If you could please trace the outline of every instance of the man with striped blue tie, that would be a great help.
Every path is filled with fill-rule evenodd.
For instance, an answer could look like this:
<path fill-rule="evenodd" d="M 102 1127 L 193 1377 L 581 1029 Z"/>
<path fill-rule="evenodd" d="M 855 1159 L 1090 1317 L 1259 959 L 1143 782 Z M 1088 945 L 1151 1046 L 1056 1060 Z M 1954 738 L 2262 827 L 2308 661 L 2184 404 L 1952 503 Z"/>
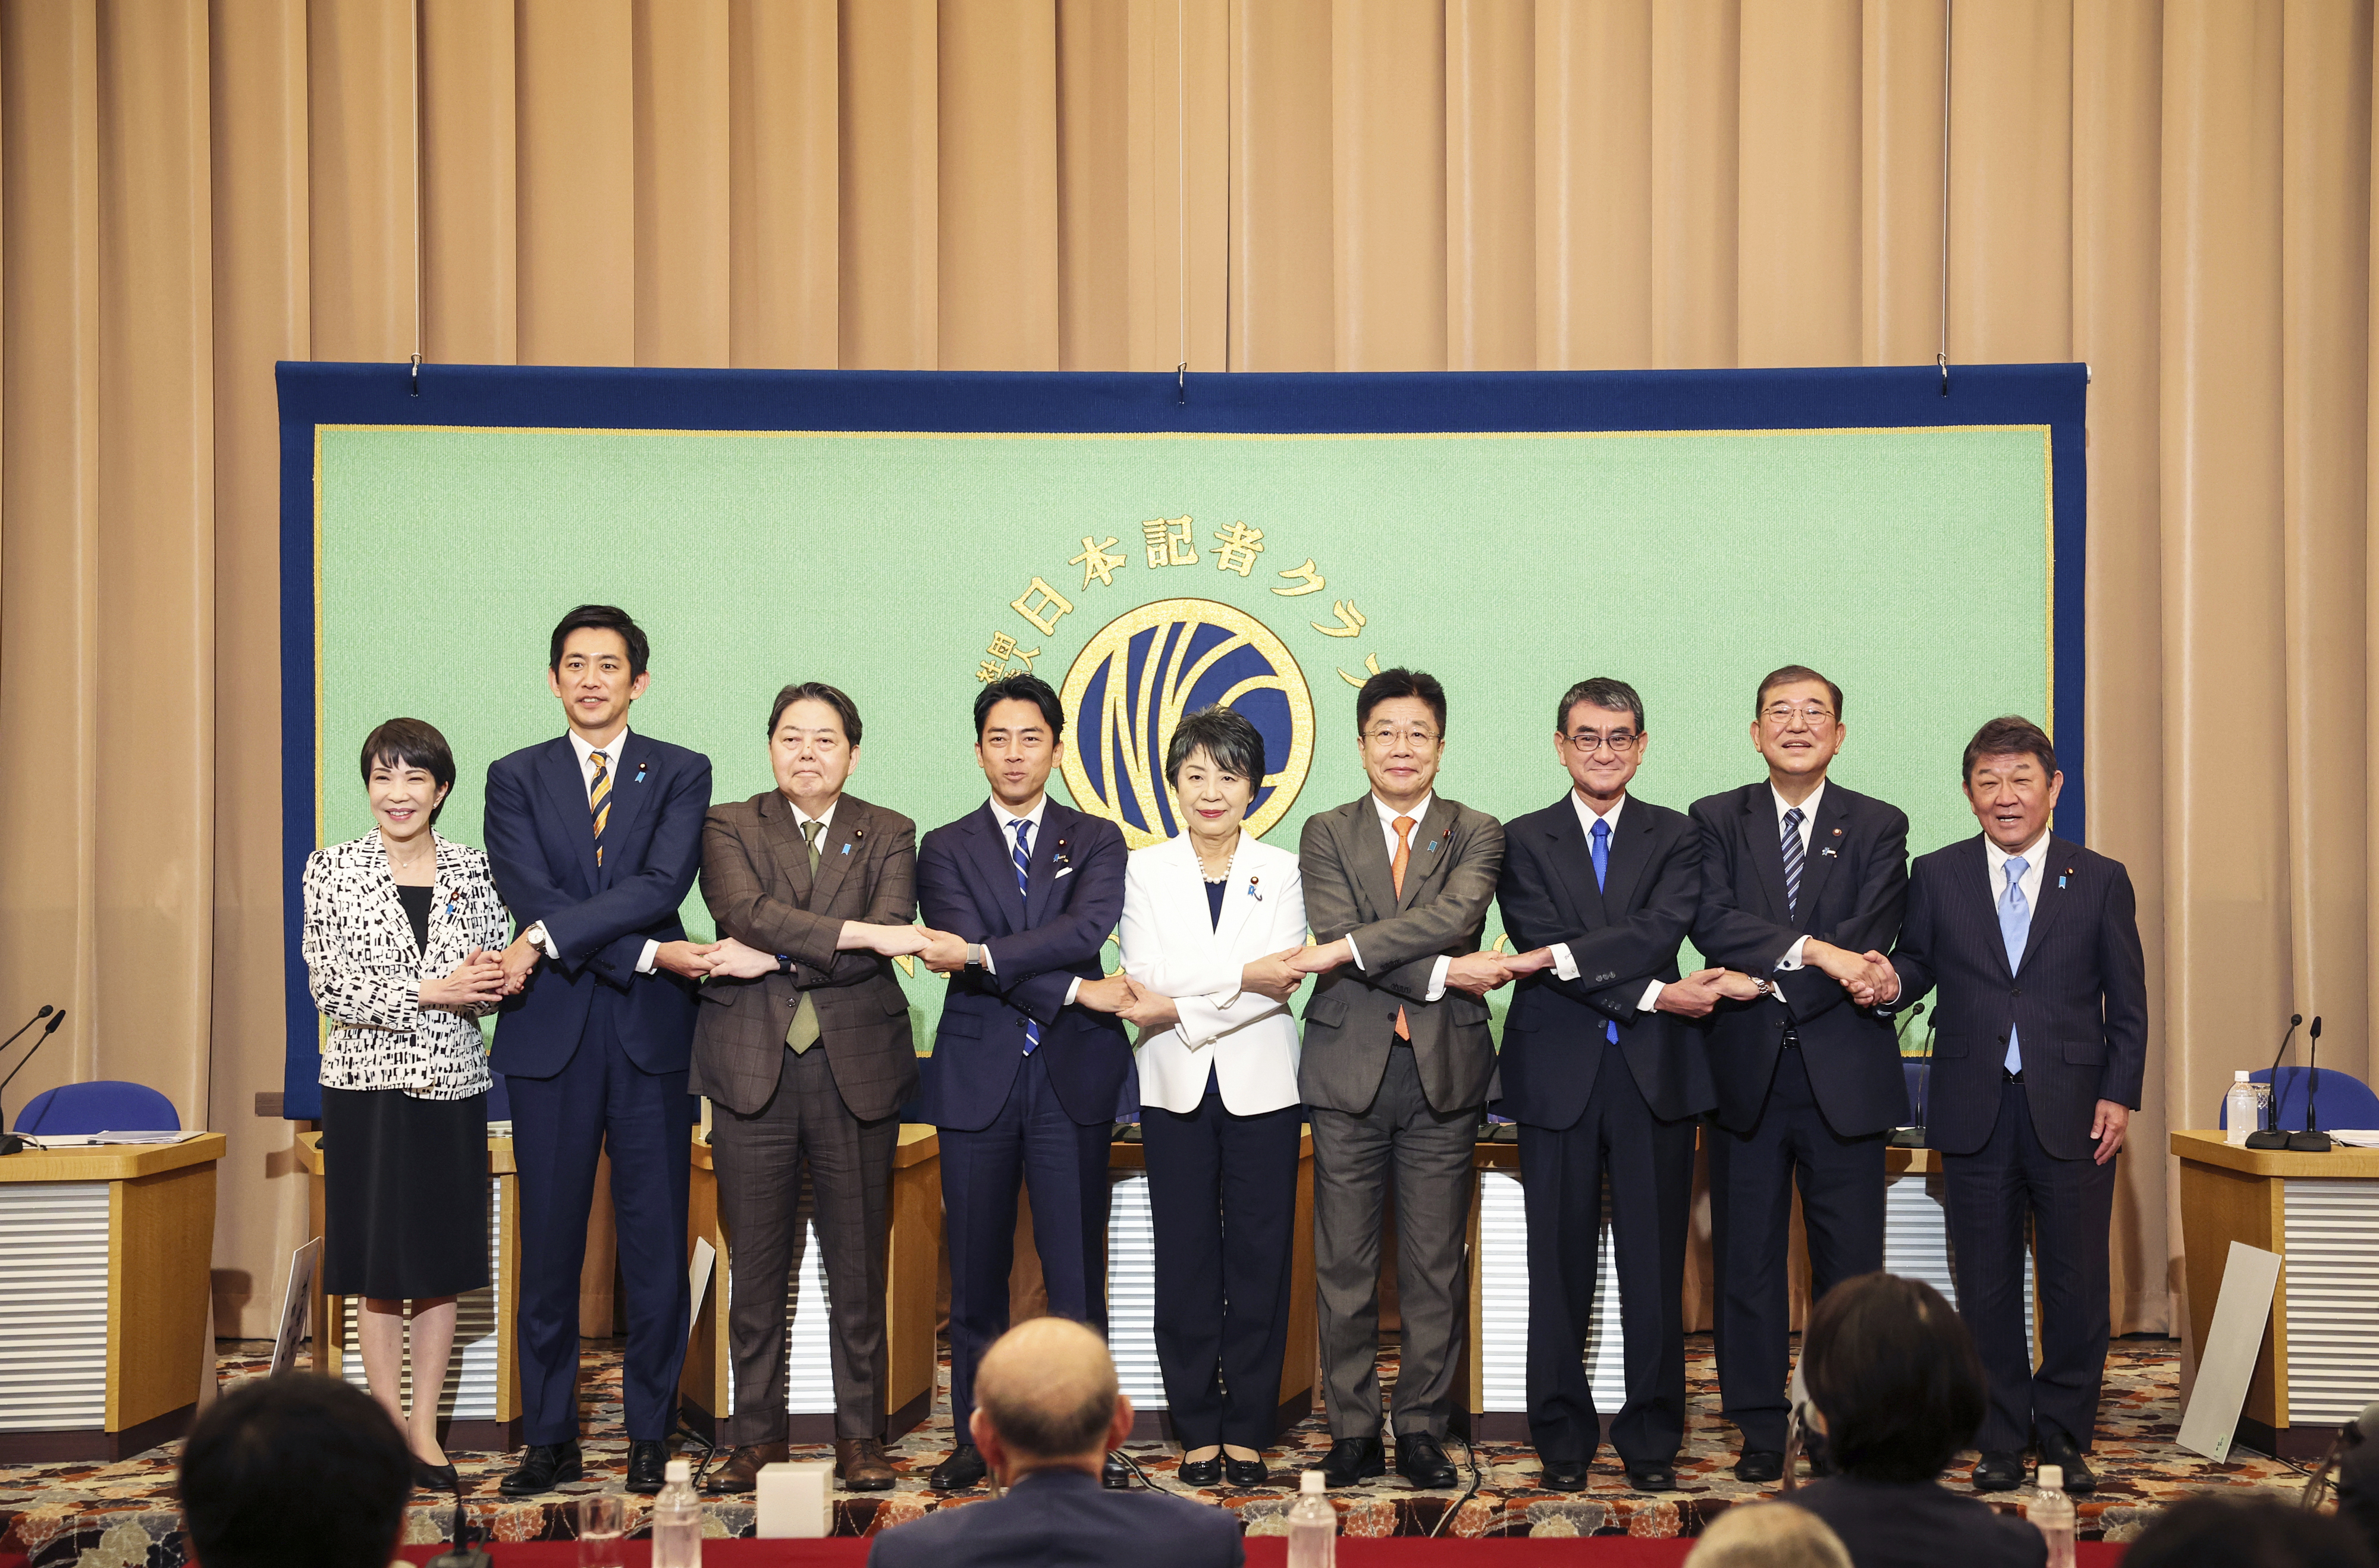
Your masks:
<path fill-rule="evenodd" d="M 1758 1484 L 1781 1478 L 1787 1424 L 1789 1224 L 1794 1186 L 1800 1190 L 1815 1300 L 1839 1281 L 1883 1267 L 1887 1140 L 1909 1111 L 1893 1025 L 1850 997 L 1889 977 L 1889 967 L 1867 955 L 1888 951 L 1901 925 L 1907 890 L 1905 814 L 1829 780 L 1829 766 L 1846 738 L 1842 689 L 1813 669 L 1793 664 L 1771 672 L 1759 684 L 1749 734 L 1769 766 L 1766 780 L 1697 801 L 1691 810 L 1702 838 L 1701 892 L 1691 940 L 1706 962 L 1752 975 L 1764 994 L 1719 1005 L 1710 1027 L 1710 1066 L 1719 1102 L 1709 1137 L 1715 1287 L 1714 1345 L 1724 1414 L 1742 1433 L 1737 1478 Z"/>
<path fill-rule="evenodd" d="M 1045 784 L 1062 752 L 1064 713 L 1057 694 L 1040 678 L 1019 673 L 986 683 L 974 703 L 975 756 L 992 789 L 985 806 L 926 834 L 918 848 L 915 887 L 928 937 L 920 958 L 950 982 L 922 1094 L 922 1118 L 940 1128 L 940 1164 L 950 1272 L 951 1413 L 956 1447 L 929 1477 L 936 1490 L 972 1489 L 987 1474 L 970 1430 L 976 1363 L 1006 1329 L 1019 1183 L 1028 1190 L 1050 1312 L 1105 1331 L 1105 1262 L 1109 1135 L 1133 1055 L 1117 1011 L 1130 1002 L 1126 980 L 1103 976 L 1102 948 L 1123 911 L 1128 850 L 1119 827 L 1050 800 Z"/>

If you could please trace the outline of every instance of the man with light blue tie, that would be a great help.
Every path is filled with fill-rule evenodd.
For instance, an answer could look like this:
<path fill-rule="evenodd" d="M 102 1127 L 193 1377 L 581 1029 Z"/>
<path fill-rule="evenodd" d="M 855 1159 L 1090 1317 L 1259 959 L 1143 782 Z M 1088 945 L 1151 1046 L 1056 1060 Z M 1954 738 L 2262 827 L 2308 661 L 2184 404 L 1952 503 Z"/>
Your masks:
<path fill-rule="evenodd" d="M 1971 1328 L 1990 1384 L 1973 1481 L 1979 1491 L 2011 1490 L 2024 1484 L 2022 1449 L 2034 1441 L 2041 1462 L 2063 1465 L 2068 1491 L 2090 1492 L 2095 1481 L 2087 1466 L 2109 1333 L 2108 1242 L 2116 1163 L 2144 1079 L 2147 990 L 2132 888 L 2123 865 L 2049 832 L 2062 781 L 2049 737 L 2027 719 L 2010 716 L 1987 722 L 1965 749 L 1963 791 L 1984 832 L 1914 861 L 1905 918 L 1886 974 L 1853 990 L 1854 1000 L 1902 1009 L 1938 987 L 1927 1140 L 1941 1154 L 1959 1310 Z M 2041 1364 L 2035 1369 L 2023 1308 L 2026 1225 L 2035 1236 L 2041 1300 Z"/>

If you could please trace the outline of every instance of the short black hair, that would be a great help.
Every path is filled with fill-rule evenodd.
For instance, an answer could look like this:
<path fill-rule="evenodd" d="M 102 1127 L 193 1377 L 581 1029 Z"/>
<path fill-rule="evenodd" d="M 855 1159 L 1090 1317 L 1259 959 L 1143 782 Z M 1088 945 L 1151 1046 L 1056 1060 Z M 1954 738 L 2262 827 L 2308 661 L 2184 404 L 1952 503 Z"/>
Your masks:
<path fill-rule="evenodd" d="M 1255 790 L 1261 790 L 1266 771 L 1265 747 L 1262 733 L 1249 718 L 1227 706 L 1215 705 L 1186 716 L 1179 721 L 1168 744 L 1165 764 L 1166 781 L 1177 787 L 1179 772 L 1196 751 L 1204 750 L 1216 768 L 1249 779 Z"/>
<path fill-rule="evenodd" d="M 1937 1290 L 1921 1281 L 1879 1272 L 1855 1276 L 1832 1287 L 1812 1310 L 1805 1333 L 1803 1363 L 1810 1396 L 1825 1418 L 1830 1453 L 1842 1470 L 1857 1478 L 1888 1482 L 1930 1481 L 1971 1441 L 1986 1412 L 1987 1382 L 1968 1328 Z"/>
<path fill-rule="evenodd" d="M 584 628 L 614 631 L 622 636 L 627 647 L 632 679 L 645 675 L 648 664 L 649 645 L 645 633 L 625 611 L 612 606 L 581 605 L 569 611 L 554 628 L 549 645 L 549 669 L 557 672 L 569 633 Z"/>
<path fill-rule="evenodd" d="M 2312 1512 L 2264 1494 L 2246 1498 L 2200 1493 L 2156 1512 L 2124 1554 L 2125 1568 L 2373 1568 L 2373 1549 L 2347 1519 Z"/>
<path fill-rule="evenodd" d="M 1777 686 L 1809 681 L 1819 682 L 1828 688 L 1837 721 L 1843 716 L 1844 705 L 1842 690 L 1836 683 L 1819 672 L 1805 665 L 1792 664 L 1774 669 L 1762 679 L 1755 698 L 1754 718 L 1760 718 L 1768 693 Z"/>
<path fill-rule="evenodd" d="M 382 722 L 368 734 L 361 749 L 360 770 L 362 780 L 368 787 L 375 766 L 417 767 L 429 772 L 442 790 L 450 790 L 456 778 L 456 767 L 450 746 L 441 732 L 424 720 L 400 717 Z M 434 826 L 444 803 L 442 799 L 431 809 L 430 821 Z"/>
<path fill-rule="evenodd" d="M 1962 786 L 1972 778 L 1975 763 L 1982 757 L 2012 754 L 2029 754 L 2036 759 L 2046 777 L 2053 777 L 2059 771 L 2052 743 L 2046 732 L 2023 716 L 2007 715 L 1986 721 L 1967 744 L 1962 761 Z"/>
<path fill-rule="evenodd" d="M 1564 695 L 1556 718 L 1556 733 L 1566 732 L 1571 710 L 1581 702 L 1609 711 L 1629 711 L 1638 733 L 1646 728 L 1642 701 L 1634 688 L 1625 681 L 1607 677 L 1594 677 L 1576 682 Z"/>
<path fill-rule="evenodd" d="M 1443 685 L 1430 673 L 1395 667 L 1371 675 L 1359 689 L 1357 705 L 1357 732 L 1360 736 L 1373 709 L 1384 701 L 1407 697 L 1421 699 L 1430 706 L 1442 738 L 1447 727 L 1447 704 Z"/>
<path fill-rule="evenodd" d="M 192 1428 L 180 1459 L 177 1482 L 189 1555 L 205 1568 L 385 1568 L 393 1556 L 413 1480 L 413 1462 L 405 1435 L 372 1397 L 332 1377 L 293 1371 L 242 1383 L 212 1404 Z"/>
<path fill-rule="evenodd" d="M 1053 742 L 1062 738 L 1065 723 L 1064 712 L 1057 694 L 1044 680 L 1027 673 L 1016 673 L 987 682 L 974 699 L 973 711 L 975 733 L 980 743 L 990 710 L 999 702 L 1010 700 L 1030 701 L 1039 707 L 1051 730 Z"/>
<path fill-rule="evenodd" d="M 855 749 L 861 744 L 862 721 L 854 701 L 839 689 L 827 682 L 806 681 L 785 685 L 776 696 L 770 714 L 767 733 L 772 738 L 786 708 L 799 701 L 810 700 L 824 703 L 836 712 L 849 745 Z"/>

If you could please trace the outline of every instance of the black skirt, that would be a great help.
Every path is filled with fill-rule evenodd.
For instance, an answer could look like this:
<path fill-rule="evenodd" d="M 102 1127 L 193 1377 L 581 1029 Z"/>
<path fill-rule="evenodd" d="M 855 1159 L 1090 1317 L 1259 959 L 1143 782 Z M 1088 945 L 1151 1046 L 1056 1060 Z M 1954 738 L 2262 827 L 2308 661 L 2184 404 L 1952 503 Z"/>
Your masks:
<path fill-rule="evenodd" d="M 484 1092 L 458 1100 L 425 1101 L 394 1090 L 322 1090 L 325 1179 L 324 1285 L 332 1295 L 413 1300 L 458 1295 L 486 1286 L 490 1279 L 489 1227 L 491 1191 L 487 1155 L 487 1097 Z"/>

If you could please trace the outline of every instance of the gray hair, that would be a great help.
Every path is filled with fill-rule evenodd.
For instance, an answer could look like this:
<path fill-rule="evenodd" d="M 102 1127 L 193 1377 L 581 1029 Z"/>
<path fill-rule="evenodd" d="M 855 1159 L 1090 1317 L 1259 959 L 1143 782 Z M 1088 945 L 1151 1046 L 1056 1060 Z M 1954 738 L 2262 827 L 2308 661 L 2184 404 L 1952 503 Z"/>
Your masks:
<path fill-rule="evenodd" d="M 1786 1502 L 1733 1504 L 1705 1527 L 1685 1561 L 1685 1568 L 1853 1568 L 1853 1561 L 1839 1538 L 1818 1515 Z"/>

